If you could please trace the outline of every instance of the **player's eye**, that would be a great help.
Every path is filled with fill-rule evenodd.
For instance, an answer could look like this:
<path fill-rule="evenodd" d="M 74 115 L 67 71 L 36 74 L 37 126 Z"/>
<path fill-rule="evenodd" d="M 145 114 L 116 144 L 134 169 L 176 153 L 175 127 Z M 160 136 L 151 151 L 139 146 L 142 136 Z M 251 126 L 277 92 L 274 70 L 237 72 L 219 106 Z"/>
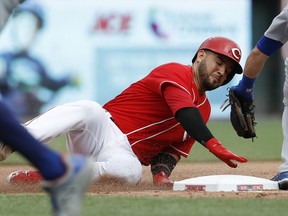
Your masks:
<path fill-rule="evenodd" d="M 216 64 L 220 66 L 223 64 L 222 61 L 216 61 Z"/>

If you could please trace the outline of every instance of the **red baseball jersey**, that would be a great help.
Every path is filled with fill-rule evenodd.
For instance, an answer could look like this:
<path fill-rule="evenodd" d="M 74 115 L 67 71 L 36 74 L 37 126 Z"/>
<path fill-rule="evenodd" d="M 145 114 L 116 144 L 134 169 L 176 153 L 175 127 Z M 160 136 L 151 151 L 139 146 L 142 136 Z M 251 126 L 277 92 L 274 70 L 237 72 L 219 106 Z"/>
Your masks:
<path fill-rule="evenodd" d="M 115 122 L 118 126 L 127 136 L 134 152 L 137 156 L 143 165 L 149 165 L 152 158 L 162 150 L 187 157 L 195 140 L 190 137 L 184 130 L 178 121 L 174 117 L 178 109 L 189 107 L 197 107 L 201 113 L 205 123 L 207 123 L 211 111 L 211 107 L 206 95 L 199 95 L 195 82 L 191 66 L 174 63 L 168 63 L 155 68 L 152 72 L 142 79 L 134 83 L 116 97 L 103 106 L 113 117 Z M 169 85 L 169 91 L 165 92 L 165 98 L 163 97 L 163 89 Z M 191 124 L 197 124 L 197 122 L 191 122 Z M 169 104 L 166 99 L 169 98 Z"/>

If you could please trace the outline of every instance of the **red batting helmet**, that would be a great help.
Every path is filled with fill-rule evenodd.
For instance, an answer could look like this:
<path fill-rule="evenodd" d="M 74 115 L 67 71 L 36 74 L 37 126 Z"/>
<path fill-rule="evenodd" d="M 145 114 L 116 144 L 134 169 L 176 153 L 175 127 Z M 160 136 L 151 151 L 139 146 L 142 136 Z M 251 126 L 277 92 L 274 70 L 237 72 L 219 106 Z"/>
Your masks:
<path fill-rule="evenodd" d="M 229 74 L 223 84 L 224 85 L 231 81 L 235 74 L 240 74 L 244 71 L 239 63 L 241 59 L 241 50 L 239 46 L 233 41 L 227 38 L 223 37 L 210 37 L 201 44 L 197 51 L 192 60 L 193 64 L 196 59 L 196 57 L 199 50 L 210 50 L 216 53 L 226 56 L 231 59 L 235 62 L 235 66 L 234 68 Z"/>

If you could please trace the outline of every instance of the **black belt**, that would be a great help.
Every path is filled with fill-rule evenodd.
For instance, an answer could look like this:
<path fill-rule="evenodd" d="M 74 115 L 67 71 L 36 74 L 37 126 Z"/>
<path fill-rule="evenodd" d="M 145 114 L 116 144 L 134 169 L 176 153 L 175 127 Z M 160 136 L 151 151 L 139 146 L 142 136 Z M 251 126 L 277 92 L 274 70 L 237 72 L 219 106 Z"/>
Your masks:
<path fill-rule="evenodd" d="M 110 120 L 119 128 L 113 117 L 110 117 Z"/>
<path fill-rule="evenodd" d="M 108 116 L 113 123 L 118 127 L 114 119 L 110 113 L 105 109 L 103 107 L 104 111 L 108 114 Z"/>
<path fill-rule="evenodd" d="M 110 117 L 110 120 L 114 122 L 116 125 L 114 118 L 112 117 Z"/>

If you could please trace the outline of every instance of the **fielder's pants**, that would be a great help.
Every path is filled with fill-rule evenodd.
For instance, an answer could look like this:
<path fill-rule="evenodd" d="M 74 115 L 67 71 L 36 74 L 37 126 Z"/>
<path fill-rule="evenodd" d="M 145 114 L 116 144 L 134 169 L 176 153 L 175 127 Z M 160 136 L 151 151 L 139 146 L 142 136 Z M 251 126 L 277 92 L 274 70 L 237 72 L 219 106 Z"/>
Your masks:
<path fill-rule="evenodd" d="M 282 150 L 281 154 L 282 160 L 283 162 L 279 168 L 279 172 L 283 172 L 288 171 L 288 58 L 286 58 L 285 63 L 285 80 L 283 88 L 284 100 L 283 98 L 284 109 L 282 117 L 282 123 L 283 139 Z"/>

